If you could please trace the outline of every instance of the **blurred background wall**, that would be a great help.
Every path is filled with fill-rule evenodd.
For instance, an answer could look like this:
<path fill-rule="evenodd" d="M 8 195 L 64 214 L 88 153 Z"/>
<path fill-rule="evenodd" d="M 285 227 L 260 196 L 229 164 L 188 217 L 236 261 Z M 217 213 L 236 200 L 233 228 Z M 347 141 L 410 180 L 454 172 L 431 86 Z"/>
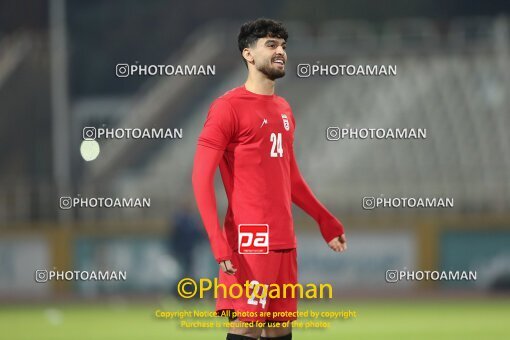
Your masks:
<path fill-rule="evenodd" d="M 190 176 L 196 140 L 211 102 L 224 92 L 243 83 L 247 74 L 236 46 L 239 24 L 261 16 L 282 20 L 289 30 L 287 75 L 277 82 L 277 93 L 290 101 L 297 121 L 296 152 L 303 174 L 316 194 L 345 224 L 350 245 L 346 255 L 331 254 L 312 220 L 296 208 L 295 225 L 298 236 L 301 281 L 330 281 L 343 297 L 355 294 L 419 294 L 423 291 L 484 293 L 510 289 L 510 137 L 510 7 L 506 2 L 452 1 L 325 1 L 321 3 L 302 1 L 211 2 L 197 1 L 2 1 L 0 10 L 0 299 L 15 300 L 61 296 L 94 297 L 105 295 L 166 293 L 180 276 L 215 276 L 216 266 L 198 220 L 192 197 Z M 183 130 L 183 139 L 99 139 L 99 157 L 87 163 L 80 154 L 83 127 L 108 128 L 175 128 Z M 398 65 L 397 77 L 335 76 L 297 77 L 297 64 L 373 64 Z M 326 129 L 332 126 L 366 128 L 421 128 L 429 131 L 425 140 L 326 140 Z M 405 268 L 411 270 L 477 270 L 477 282 L 405 282 L 394 286 L 385 282 L 385 270 Z M 129 278 L 126 282 L 54 282 L 40 285 L 33 280 L 35 270 L 126 270 Z M 214 76 L 116 76 L 116 64 L 216 65 Z M 362 198 L 385 197 L 454 197 L 455 206 L 449 209 L 362 209 Z M 150 197 L 151 208 L 59 208 L 60 197 Z M 183 271 L 175 247 L 182 240 L 199 240 L 190 250 L 193 266 Z M 178 232 L 184 210 L 193 220 L 198 232 L 190 237 Z M 223 217 L 226 205 L 224 192 L 218 177 L 219 214 Z"/>

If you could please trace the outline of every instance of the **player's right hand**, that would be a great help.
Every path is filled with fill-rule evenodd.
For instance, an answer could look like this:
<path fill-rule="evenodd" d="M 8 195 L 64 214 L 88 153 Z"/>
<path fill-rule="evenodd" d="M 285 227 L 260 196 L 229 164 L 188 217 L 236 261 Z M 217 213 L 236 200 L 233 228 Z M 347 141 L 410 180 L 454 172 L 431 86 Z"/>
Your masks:
<path fill-rule="evenodd" d="M 230 260 L 226 260 L 219 263 L 220 267 L 223 271 L 224 272 L 229 275 L 234 275 L 237 270 L 232 264 Z"/>

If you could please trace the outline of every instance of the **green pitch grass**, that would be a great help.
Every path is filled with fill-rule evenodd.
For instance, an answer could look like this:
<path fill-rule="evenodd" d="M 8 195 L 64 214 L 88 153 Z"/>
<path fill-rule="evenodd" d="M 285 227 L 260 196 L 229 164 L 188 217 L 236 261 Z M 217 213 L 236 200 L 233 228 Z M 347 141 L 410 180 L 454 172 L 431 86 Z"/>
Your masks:
<path fill-rule="evenodd" d="M 293 339 L 439 339 L 510 339 L 510 299 L 495 300 L 457 301 L 405 301 L 396 302 L 386 301 L 372 302 L 300 303 L 300 312 L 309 309 L 316 311 L 336 311 L 347 310 L 356 311 L 357 317 L 344 320 L 329 320 L 331 326 L 326 329 L 294 329 Z M 61 339 L 117 339 L 121 340 L 134 339 L 225 339 L 226 330 L 219 328 L 207 330 L 180 328 L 179 321 L 163 320 L 155 317 L 154 313 L 157 309 L 171 311 L 199 309 L 203 311 L 212 310 L 212 304 L 208 302 L 197 304 L 183 304 L 173 300 L 156 304 L 127 304 L 123 303 L 83 304 L 0 306 L 0 329 L 4 339 L 50 339 L 54 340 Z M 205 321 L 225 321 L 221 318 L 199 319 Z M 323 318 L 317 321 L 328 321 Z M 300 320 L 304 323 L 311 320 Z"/>

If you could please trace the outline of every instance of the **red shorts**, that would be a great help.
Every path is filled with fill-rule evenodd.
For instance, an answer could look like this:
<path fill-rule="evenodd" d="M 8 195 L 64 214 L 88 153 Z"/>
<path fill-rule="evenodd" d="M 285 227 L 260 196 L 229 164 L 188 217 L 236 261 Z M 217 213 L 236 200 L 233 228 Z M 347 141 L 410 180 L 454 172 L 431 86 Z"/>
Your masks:
<path fill-rule="evenodd" d="M 219 274 L 219 283 L 225 285 L 228 289 L 232 284 L 237 284 L 243 287 L 243 294 L 238 298 L 224 295 L 222 290 L 218 288 L 216 311 L 218 315 L 225 310 L 235 311 L 238 319 L 245 322 L 256 321 L 277 321 L 281 322 L 296 320 L 298 294 L 292 297 L 291 290 L 287 289 L 285 298 L 283 295 L 283 284 L 297 284 L 297 254 L 296 249 L 270 251 L 266 254 L 241 254 L 234 252 L 231 260 L 233 265 L 237 270 L 234 276 L 226 274 L 220 269 Z M 268 293 L 265 299 L 260 297 L 264 295 L 263 289 L 259 286 L 258 297 L 254 295 L 253 289 L 249 290 L 249 299 L 244 291 L 246 280 L 250 283 L 254 281 L 260 285 L 268 285 L 268 290 L 273 289 L 271 284 L 276 284 L 279 288 L 280 295 Z M 238 289 L 233 289 L 234 295 L 238 295 Z"/>

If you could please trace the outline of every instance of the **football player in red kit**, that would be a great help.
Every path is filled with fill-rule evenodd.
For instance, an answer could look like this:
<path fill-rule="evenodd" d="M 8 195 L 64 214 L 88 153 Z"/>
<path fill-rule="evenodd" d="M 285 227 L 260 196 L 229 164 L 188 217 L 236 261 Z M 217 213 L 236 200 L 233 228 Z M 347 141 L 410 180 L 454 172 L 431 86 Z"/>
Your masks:
<path fill-rule="evenodd" d="M 275 80 L 284 76 L 287 61 L 286 44 L 288 33 L 281 23 L 267 19 L 258 19 L 242 25 L 238 38 L 239 49 L 248 70 L 247 80 L 244 84 L 227 92 L 215 100 L 210 107 L 203 129 L 199 137 L 194 163 L 192 179 L 196 202 L 209 238 L 214 256 L 220 266 L 219 282 L 227 287 L 234 284 L 272 285 L 297 284 L 297 267 L 296 242 L 291 207 L 293 201 L 318 223 L 322 236 L 332 250 L 339 252 L 346 250 L 346 241 L 342 224 L 317 200 L 300 173 L 295 157 L 293 148 L 295 121 L 292 109 L 285 99 L 275 94 Z M 229 329 L 228 339 L 292 339 L 290 323 L 283 323 L 297 318 L 277 312 L 297 312 L 297 298 L 285 297 L 272 298 L 260 294 L 247 297 L 234 298 L 222 295 L 220 290 L 217 300 L 216 311 L 230 310 L 235 311 L 240 321 L 280 322 L 285 327 L 234 327 Z M 219 166 L 228 201 L 228 205 L 223 228 L 219 224 L 213 180 L 215 172 Z M 259 317 L 260 312 L 271 312 L 264 317 Z M 284 315 L 271 318 L 267 315 Z"/>

